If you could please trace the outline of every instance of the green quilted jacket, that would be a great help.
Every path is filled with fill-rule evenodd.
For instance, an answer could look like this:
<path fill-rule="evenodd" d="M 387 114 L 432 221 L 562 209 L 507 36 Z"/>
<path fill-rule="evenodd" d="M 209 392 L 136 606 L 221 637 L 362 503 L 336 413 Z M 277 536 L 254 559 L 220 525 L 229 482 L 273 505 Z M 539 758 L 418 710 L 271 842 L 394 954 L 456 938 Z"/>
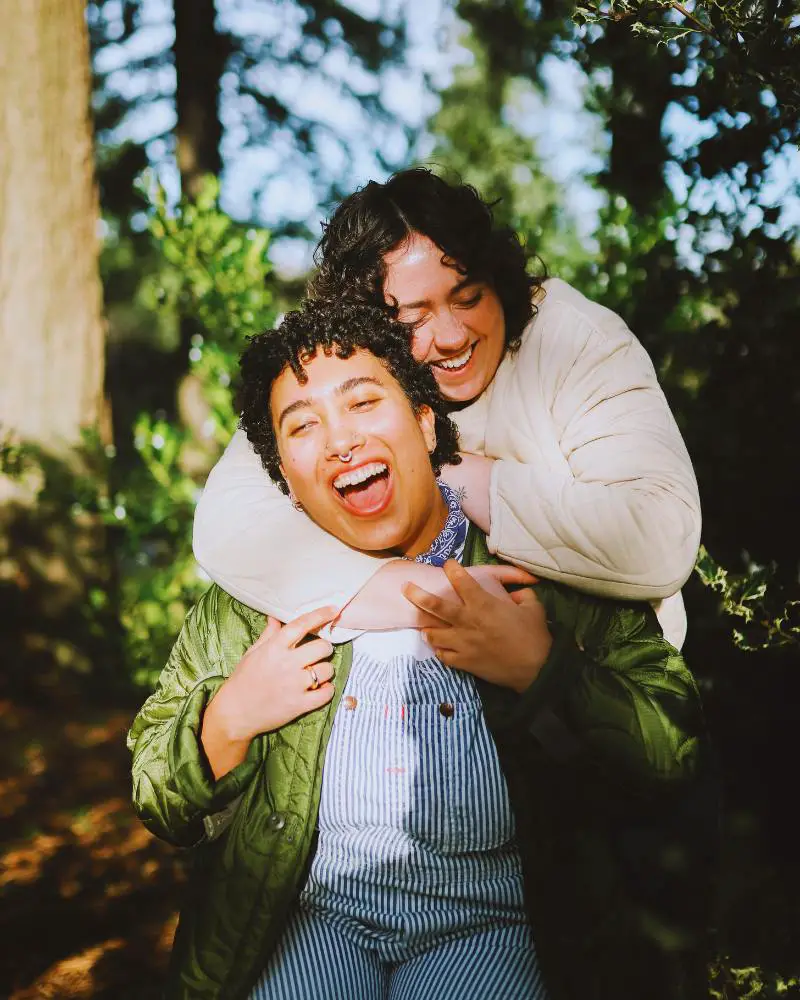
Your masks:
<path fill-rule="evenodd" d="M 680 654 L 664 640 L 651 607 L 592 598 L 548 581 L 536 585 L 554 636 L 552 653 L 534 684 L 522 695 L 481 682 L 477 683 L 511 796 L 525 875 L 526 903 L 535 933 L 539 960 L 551 1000 L 684 1000 L 705 997 L 704 941 L 716 823 L 716 799 L 697 687 Z M 191 851 L 192 871 L 176 937 L 165 996 L 185 1000 L 245 1000 L 280 937 L 289 910 L 302 886 L 313 854 L 324 757 L 328 739 L 350 666 L 351 645 L 335 648 L 336 696 L 329 705 L 253 741 L 246 761 L 215 783 L 198 739 L 204 708 L 264 627 L 264 617 L 213 586 L 190 612 L 155 690 L 137 716 L 127 739 L 133 754 L 133 798 L 138 815 L 154 834 Z M 465 561 L 469 565 L 490 561 L 482 534 L 471 528 Z"/>

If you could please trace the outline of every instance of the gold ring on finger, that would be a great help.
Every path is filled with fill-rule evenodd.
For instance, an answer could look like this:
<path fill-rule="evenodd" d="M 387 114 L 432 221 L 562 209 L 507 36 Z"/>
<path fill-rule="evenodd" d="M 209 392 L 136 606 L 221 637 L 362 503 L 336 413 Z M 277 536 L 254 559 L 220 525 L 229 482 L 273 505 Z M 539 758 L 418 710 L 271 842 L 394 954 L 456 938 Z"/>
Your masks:
<path fill-rule="evenodd" d="M 310 690 L 316 690 L 319 686 L 319 679 L 314 667 L 309 667 L 308 670 L 311 676 L 312 684 L 311 682 Z"/>

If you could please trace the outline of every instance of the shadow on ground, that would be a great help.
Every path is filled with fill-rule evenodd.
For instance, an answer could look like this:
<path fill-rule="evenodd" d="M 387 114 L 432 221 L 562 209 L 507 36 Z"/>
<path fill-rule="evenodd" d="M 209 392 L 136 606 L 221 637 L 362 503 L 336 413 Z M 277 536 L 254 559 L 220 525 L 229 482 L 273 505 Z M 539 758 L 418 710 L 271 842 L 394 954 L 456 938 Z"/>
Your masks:
<path fill-rule="evenodd" d="M 6 764 L 0 787 L 0 824 L 4 833 L 0 854 L 0 996 L 18 1000 L 84 1000 L 146 1000 L 157 997 L 174 931 L 176 906 L 183 877 L 179 854 L 150 836 L 132 812 L 129 797 L 129 757 L 123 740 L 133 712 L 61 705 L 32 708 L 0 700 L 0 757 Z"/>

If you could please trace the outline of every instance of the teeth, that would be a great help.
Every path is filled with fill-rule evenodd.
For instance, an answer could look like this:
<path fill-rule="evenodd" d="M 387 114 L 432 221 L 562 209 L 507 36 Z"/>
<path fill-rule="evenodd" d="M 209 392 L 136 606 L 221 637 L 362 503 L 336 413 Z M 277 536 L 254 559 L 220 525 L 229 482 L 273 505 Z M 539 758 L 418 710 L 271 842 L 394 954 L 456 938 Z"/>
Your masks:
<path fill-rule="evenodd" d="M 334 487 L 341 490 L 346 487 L 357 485 L 375 476 L 388 471 L 388 466 L 384 463 L 375 462 L 361 467 L 351 472 L 344 473 L 338 476 L 333 483 Z"/>
<path fill-rule="evenodd" d="M 449 359 L 436 362 L 437 366 L 449 370 L 457 369 L 464 366 L 469 360 L 473 351 L 474 345 L 469 345 L 466 350 L 459 355 Z"/>

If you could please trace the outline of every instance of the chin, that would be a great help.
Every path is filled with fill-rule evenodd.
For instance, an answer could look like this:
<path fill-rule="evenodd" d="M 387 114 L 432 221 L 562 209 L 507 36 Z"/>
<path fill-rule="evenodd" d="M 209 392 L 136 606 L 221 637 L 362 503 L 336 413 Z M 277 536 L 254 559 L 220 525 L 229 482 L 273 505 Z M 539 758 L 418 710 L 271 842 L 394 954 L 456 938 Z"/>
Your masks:
<path fill-rule="evenodd" d="M 470 402 L 477 398 L 483 391 L 485 387 L 482 383 L 477 383 L 473 379 L 461 386 L 457 386 L 449 385 L 445 387 L 440 384 L 439 388 L 444 399 L 449 401 L 461 403 L 466 402 Z"/>
<path fill-rule="evenodd" d="M 398 551 L 401 547 L 408 534 L 385 526 L 373 526 L 371 531 L 369 526 L 360 524 L 357 529 L 353 528 L 338 536 L 341 541 L 353 548 L 368 553 L 380 553 Z"/>

